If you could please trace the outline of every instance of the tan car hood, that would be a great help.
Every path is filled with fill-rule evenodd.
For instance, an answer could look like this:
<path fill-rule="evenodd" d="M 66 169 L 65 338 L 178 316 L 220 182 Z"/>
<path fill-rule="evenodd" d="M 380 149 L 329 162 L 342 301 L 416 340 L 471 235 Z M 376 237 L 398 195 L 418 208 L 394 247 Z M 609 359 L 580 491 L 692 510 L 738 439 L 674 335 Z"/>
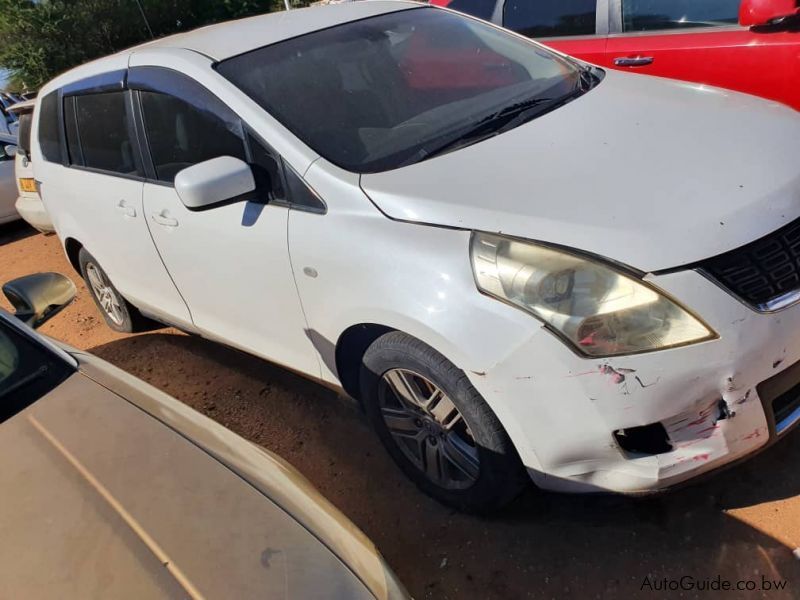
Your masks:
<path fill-rule="evenodd" d="M 366 586 L 325 544 L 256 487 L 181 433 L 79 372 L 49 394 L 2 425 L 0 440 L 0 597 L 122 598 L 183 597 L 230 598 L 314 598 L 323 591 L 326 598 L 372 598 Z M 222 446 L 251 445 L 209 421 Z M 184 407 L 199 420 L 208 420 Z M 262 469 L 275 467 L 262 460 Z M 103 369 L 84 369 L 102 375 Z"/>

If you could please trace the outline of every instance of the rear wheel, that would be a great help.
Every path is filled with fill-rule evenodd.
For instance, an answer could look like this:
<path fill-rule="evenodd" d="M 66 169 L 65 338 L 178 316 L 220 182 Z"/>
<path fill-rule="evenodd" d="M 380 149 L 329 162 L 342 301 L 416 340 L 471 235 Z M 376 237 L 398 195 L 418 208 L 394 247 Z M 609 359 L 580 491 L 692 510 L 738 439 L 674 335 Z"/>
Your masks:
<path fill-rule="evenodd" d="M 390 332 L 375 341 L 364 356 L 361 373 L 361 389 L 367 413 L 380 438 L 401 469 L 424 491 L 443 503 L 471 512 L 486 512 L 499 508 L 517 496 L 524 486 L 527 478 L 509 438 L 497 418 L 463 372 L 434 350 L 418 340 L 401 332 Z"/>
<path fill-rule="evenodd" d="M 117 332 L 130 333 L 148 330 L 158 326 L 155 322 L 143 316 L 134 306 L 127 302 L 117 290 L 105 272 L 93 256 L 82 247 L 79 253 L 79 262 L 82 275 L 93 299 L 109 327 Z"/>

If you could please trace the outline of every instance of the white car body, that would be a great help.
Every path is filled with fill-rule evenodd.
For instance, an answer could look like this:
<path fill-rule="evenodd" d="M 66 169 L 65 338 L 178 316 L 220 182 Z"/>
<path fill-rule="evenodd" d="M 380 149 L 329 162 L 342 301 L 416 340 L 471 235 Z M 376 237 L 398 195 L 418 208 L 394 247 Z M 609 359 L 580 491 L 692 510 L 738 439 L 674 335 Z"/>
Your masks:
<path fill-rule="evenodd" d="M 293 11 L 215 26 L 157 41 L 79 67 L 46 84 L 38 98 L 80 80 L 119 70 L 156 66 L 180 72 L 210 90 L 279 153 L 327 205 L 325 214 L 268 203 L 252 227 L 242 227 L 242 205 L 231 204 L 200 213 L 186 209 L 172 187 L 67 167 L 43 160 L 34 123 L 33 159 L 47 210 L 73 264 L 80 245 L 97 257 L 122 295 L 145 313 L 353 392 L 337 350 L 359 326 L 400 330 L 428 344 L 462 370 L 502 422 L 530 476 L 542 488 L 566 491 L 648 492 L 665 488 L 747 456 L 779 437 L 800 418 L 800 408 L 776 426 L 757 386 L 800 362 L 800 305 L 793 303 L 773 313 L 754 310 L 689 265 L 753 242 L 800 217 L 800 118 L 794 111 L 756 98 L 697 85 L 612 72 L 587 96 L 500 136 L 433 159 L 383 173 L 361 175 L 341 169 L 319 155 L 211 67 L 218 61 L 311 31 L 418 5 L 412 3 L 375 1 Z M 478 292 L 470 261 L 470 238 L 473 230 L 500 233 L 576 249 L 639 269 L 645 281 L 677 299 L 718 333 L 718 339 L 677 348 L 613 358 L 594 359 L 579 355 L 530 314 Z M 661 421 L 675 446 L 670 453 L 627 456 L 615 442 L 612 432 Z M 720 418 L 719 405 L 730 409 L 729 418 Z"/>
<path fill-rule="evenodd" d="M 29 151 L 30 139 L 30 126 L 26 123 L 26 127 L 19 127 L 19 136 L 28 135 L 27 145 L 28 151 L 21 147 L 15 158 L 15 165 L 14 169 L 18 196 L 15 203 L 16 210 L 23 219 L 39 231 L 45 233 L 50 233 L 54 231 L 52 223 L 38 192 L 23 189 L 22 180 L 35 181 L 34 170 Z M 32 119 L 32 113 L 35 106 L 35 98 L 12 105 L 9 109 L 10 113 L 17 114 L 20 125 L 24 119 Z M 21 139 L 19 144 L 26 144 Z"/>

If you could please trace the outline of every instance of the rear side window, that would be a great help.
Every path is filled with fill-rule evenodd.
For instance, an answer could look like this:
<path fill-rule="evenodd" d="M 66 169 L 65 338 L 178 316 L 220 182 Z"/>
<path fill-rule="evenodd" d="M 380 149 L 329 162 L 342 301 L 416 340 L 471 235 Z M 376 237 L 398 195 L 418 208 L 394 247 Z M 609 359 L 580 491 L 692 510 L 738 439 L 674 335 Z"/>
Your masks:
<path fill-rule="evenodd" d="M 183 100 L 173 96 L 157 92 L 141 91 L 141 101 L 148 143 L 158 180 L 171 183 L 179 171 L 192 165 L 221 156 L 231 156 L 245 160 L 244 143 L 240 133 L 242 125 L 229 122 L 212 112 L 198 108 Z"/>
<path fill-rule="evenodd" d="M 128 175 L 141 175 L 137 167 L 134 155 L 134 148 L 130 138 L 126 105 L 126 96 L 124 91 L 75 96 L 75 128 L 83 160 L 83 166 L 110 172 Z M 76 140 L 72 139 L 73 127 L 67 127 L 68 147 L 75 148 Z M 75 156 L 71 156 L 72 163 L 77 163 Z"/>
<path fill-rule="evenodd" d="M 39 116 L 38 141 L 44 159 L 47 161 L 60 163 L 62 161 L 59 131 L 58 101 L 59 99 L 58 90 L 43 97 L 39 106 Z"/>
<path fill-rule="evenodd" d="M 28 112 L 20 115 L 19 119 L 18 140 L 18 146 L 24 151 L 27 156 L 30 156 L 31 142 L 32 113 Z"/>
<path fill-rule="evenodd" d="M 488 21 L 492 16 L 495 8 L 496 0 L 453 0 L 447 4 L 447 7 Z"/>
<path fill-rule="evenodd" d="M 623 28 L 625 32 L 734 25 L 738 23 L 739 0 L 622 0 Z"/>
<path fill-rule="evenodd" d="M 596 0 L 507 0 L 505 5 L 503 18 L 505 27 L 528 37 L 546 37 L 584 35 L 591 35 L 596 33 L 596 12 L 597 4 Z"/>

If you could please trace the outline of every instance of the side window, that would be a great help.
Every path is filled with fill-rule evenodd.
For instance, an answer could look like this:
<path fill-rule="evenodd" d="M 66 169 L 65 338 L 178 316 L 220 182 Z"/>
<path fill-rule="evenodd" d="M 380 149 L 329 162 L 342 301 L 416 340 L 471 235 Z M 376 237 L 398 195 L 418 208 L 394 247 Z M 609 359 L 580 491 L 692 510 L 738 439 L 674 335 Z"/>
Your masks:
<path fill-rule="evenodd" d="M 596 14 L 597 4 L 596 0 L 507 0 L 504 8 L 503 23 L 505 27 L 526 36 L 535 38 L 545 37 L 584 35 L 591 35 L 596 33 Z"/>
<path fill-rule="evenodd" d="M 187 167 L 217 157 L 227 155 L 246 160 L 243 140 L 240 133 L 241 126 L 225 120 L 213 112 L 199 108 L 179 98 L 158 92 L 142 91 L 140 94 L 146 134 L 158 181 L 171 183 L 178 172 Z"/>
<path fill-rule="evenodd" d="M 700 2 L 696 0 L 622 0 L 623 30 L 627 32 L 702 27 L 708 27 L 734 25 L 738 23 L 738 13 L 740 0 L 704 0 Z"/>
<path fill-rule="evenodd" d="M 60 163 L 62 160 L 59 133 L 58 102 L 58 91 L 54 91 L 42 98 L 39 105 L 38 114 L 39 125 L 38 132 L 38 141 L 44 159 L 47 161 Z"/>
<path fill-rule="evenodd" d="M 0 423 L 10 418 L 50 391 L 72 374 L 72 368 L 36 342 L 28 338 L 0 320 Z"/>
<path fill-rule="evenodd" d="M 79 144 L 83 166 L 110 172 L 129 175 L 142 175 L 135 162 L 134 147 L 130 139 L 128 119 L 126 107 L 126 94 L 122 92 L 108 92 L 74 97 L 74 111 L 75 117 L 74 128 L 72 123 L 67 123 L 67 136 L 68 148 L 73 149 Z M 71 164 L 81 164 L 74 156 L 70 156 Z"/>
<path fill-rule="evenodd" d="M 447 4 L 447 7 L 479 18 L 487 21 L 491 20 L 496 4 L 496 0 L 453 0 Z"/>

